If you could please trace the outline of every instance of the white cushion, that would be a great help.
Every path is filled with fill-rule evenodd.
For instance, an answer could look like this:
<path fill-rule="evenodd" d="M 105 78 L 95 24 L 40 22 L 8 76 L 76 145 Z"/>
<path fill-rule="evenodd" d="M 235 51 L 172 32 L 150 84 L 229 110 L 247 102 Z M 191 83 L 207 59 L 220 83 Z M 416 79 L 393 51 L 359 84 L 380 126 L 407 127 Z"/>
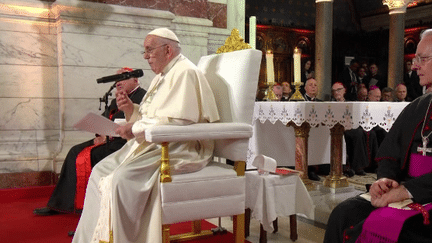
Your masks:
<path fill-rule="evenodd" d="M 192 140 L 204 140 L 231 139 L 235 139 L 250 138 L 252 135 L 252 131 L 253 129 L 251 125 L 243 123 L 199 123 L 185 126 L 167 125 L 161 125 L 155 126 L 145 130 L 145 135 L 146 141 L 153 142 L 170 142 Z"/>
<path fill-rule="evenodd" d="M 161 188 L 163 223 L 168 224 L 179 222 L 196 220 L 199 219 L 235 215 L 244 213 L 245 207 L 245 177 L 241 176 L 237 176 L 232 166 L 216 162 L 212 162 L 200 171 L 186 174 L 172 175 L 172 182 L 166 183 L 162 183 Z"/>

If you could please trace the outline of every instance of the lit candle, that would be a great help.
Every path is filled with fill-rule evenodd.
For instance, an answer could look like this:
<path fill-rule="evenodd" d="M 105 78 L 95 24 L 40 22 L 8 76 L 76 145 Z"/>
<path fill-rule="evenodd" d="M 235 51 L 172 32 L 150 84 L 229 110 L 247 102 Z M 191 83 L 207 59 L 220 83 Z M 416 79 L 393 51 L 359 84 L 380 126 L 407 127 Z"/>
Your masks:
<path fill-rule="evenodd" d="M 266 57 L 267 76 L 267 84 L 270 85 L 274 84 L 274 67 L 273 58 L 273 54 L 271 50 L 267 50 Z"/>
<path fill-rule="evenodd" d="M 252 49 L 256 49 L 256 16 L 251 16 L 249 22 L 249 43 L 252 48 Z"/>
<path fill-rule="evenodd" d="M 294 56 L 293 54 L 294 64 L 294 85 L 298 84 L 299 86 L 301 82 L 301 51 L 300 49 L 296 47 L 294 50 Z"/>

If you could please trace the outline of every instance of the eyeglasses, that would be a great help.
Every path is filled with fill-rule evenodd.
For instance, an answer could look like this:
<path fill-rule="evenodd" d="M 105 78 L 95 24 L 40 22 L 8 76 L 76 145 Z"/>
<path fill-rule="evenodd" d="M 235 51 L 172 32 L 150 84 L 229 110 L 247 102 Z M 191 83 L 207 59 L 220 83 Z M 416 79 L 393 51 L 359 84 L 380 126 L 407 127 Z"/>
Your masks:
<path fill-rule="evenodd" d="M 415 56 L 412 60 L 413 63 L 416 63 L 422 65 L 426 62 L 432 58 L 432 56 L 427 56 L 423 57 L 419 56 Z"/>
<path fill-rule="evenodd" d="M 339 92 L 344 90 L 344 88 L 340 88 L 336 89 L 332 89 L 332 92 Z"/>
<path fill-rule="evenodd" d="M 157 46 L 153 48 L 150 48 L 141 52 L 142 55 L 149 54 L 147 55 L 151 55 L 155 49 L 159 48 L 160 47 L 166 46 L 168 44 L 164 44 Z"/>

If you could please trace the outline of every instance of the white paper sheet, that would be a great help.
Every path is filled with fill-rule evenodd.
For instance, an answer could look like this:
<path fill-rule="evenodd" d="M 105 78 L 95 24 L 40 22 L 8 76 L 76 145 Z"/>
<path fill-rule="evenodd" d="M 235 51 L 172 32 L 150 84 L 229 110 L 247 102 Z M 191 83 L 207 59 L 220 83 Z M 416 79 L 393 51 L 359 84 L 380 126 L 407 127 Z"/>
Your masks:
<path fill-rule="evenodd" d="M 115 133 L 115 129 L 121 125 L 115 123 L 107 118 L 89 111 L 89 113 L 74 125 L 74 128 L 90 132 L 97 134 L 109 136 L 114 137 L 119 137 L 119 135 Z"/>

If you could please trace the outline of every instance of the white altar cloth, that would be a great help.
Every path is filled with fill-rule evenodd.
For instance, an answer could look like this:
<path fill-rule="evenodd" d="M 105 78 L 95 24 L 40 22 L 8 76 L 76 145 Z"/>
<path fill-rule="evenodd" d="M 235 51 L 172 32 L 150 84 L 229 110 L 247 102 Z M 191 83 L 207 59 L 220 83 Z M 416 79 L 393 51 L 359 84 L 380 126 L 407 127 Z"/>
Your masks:
<path fill-rule="evenodd" d="M 262 225 L 264 230 L 268 232 L 273 232 L 273 221 L 279 216 L 289 216 L 295 214 L 302 214 L 310 219 L 314 219 L 314 207 L 313 202 L 306 188 L 298 175 L 278 175 L 270 174 L 265 176 L 263 175 L 259 175 L 257 171 L 246 171 L 246 200 L 245 204 L 247 208 L 251 209 L 251 216 L 259 221 Z"/>
<path fill-rule="evenodd" d="M 249 146 L 247 162 L 247 168 L 254 168 L 252 165 L 253 158 L 258 154 L 262 154 L 274 158 L 277 162 L 279 166 L 295 166 L 295 141 L 294 128 L 285 126 L 291 121 L 299 126 L 305 122 L 309 123 L 311 127 L 309 135 L 308 156 L 308 165 L 325 164 L 330 164 L 330 130 L 335 124 L 339 123 L 347 130 L 361 126 L 364 130 L 369 131 L 376 126 L 380 126 L 388 132 L 400 113 L 409 102 L 255 102 L 253 121 L 254 131 L 253 136 L 249 142 Z M 343 163 L 345 163 L 345 142 L 343 142 Z"/>

